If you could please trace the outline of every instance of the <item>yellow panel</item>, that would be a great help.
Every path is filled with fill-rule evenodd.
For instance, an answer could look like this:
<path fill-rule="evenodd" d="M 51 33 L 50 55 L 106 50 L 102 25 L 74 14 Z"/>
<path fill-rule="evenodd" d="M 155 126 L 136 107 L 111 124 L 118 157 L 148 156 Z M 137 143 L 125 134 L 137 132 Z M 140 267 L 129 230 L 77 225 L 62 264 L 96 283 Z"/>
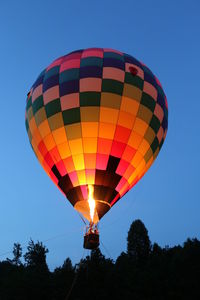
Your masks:
<path fill-rule="evenodd" d="M 82 136 L 85 137 L 97 137 L 98 135 L 98 129 L 99 123 L 97 122 L 83 122 L 81 123 L 82 131 Z"/>
<path fill-rule="evenodd" d="M 44 143 L 48 151 L 49 151 L 55 147 L 56 145 L 52 134 L 50 132 L 50 134 L 46 136 L 43 140 Z"/>
<path fill-rule="evenodd" d="M 57 146 L 59 153 L 61 157 L 61 159 L 64 159 L 72 155 L 71 154 L 71 153 L 68 142 L 66 142 Z"/>
<path fill-rule="evenodd" d="M 34 132 L 37 128 L 36 121 L 35 123 L 35 118 L 33 117 L 29 122 L 29 126 L 32 136 Z"/>
<path fill-rule="evenodd" d="M 83 138 L 83 147 L 84 153 L 96 153 L 97 151 L 97 138 Z"/>
<path fill-rule="evenodd" d="M 137 175 L 137 173 L 135 170 L 134 173 L 129 177 L 128 182 L 130 186 L 135 179 Z"/>
<path fill-rule="evenodd" d="M 52 132 L 54 139 L 57 145 L 61 144 L 67 141 L 67 139 L 65 129 L 66 128 L 62 127 L 58 129 L 57 129 Z"/>
<path fill-rule="evenodd" d="M 137 167 L 143 158 L 143 156 L 137 151 L 134 157 L 131 162 L 132 166 L 133 165 L 136 169 Z"/>
<path fill-rule="evenodd" d="M 83 139 L 74 139 L 76 140 L 71 140 L 69 141 L 69 145 L 72 155 L 74 155 L 78 154 L 83 153 L 82 140 Z"/>
<path fill-rule="evenodd" d="M 140 153 L 144 156 L 145 155 L 147 151 L 150 147 L 149 143 L 144 139 L 143 139 L 138 149 Z"/>
<path fill-rule="evenodd" d="M 122 111 L 120 111 L 119 115 L 118 124 L 124 127 L 131 129 L 133 128 L 133 125 L 135 120 L 135 116 L 132 115 L 132 114 Z"/>
<path fill-rule="evenodd" d="M 40 124 L 38 128 L 40 132 L 40 133 L 43 138 L 48 135 L 51 131 L 47 120 L 44 121 Z"/>
<path fill-rule="evenodd" d="M 100 110 L 100 122 L 111 123 L 116 124 L 117 122 L 119 111 L 119 110 L 114 109 L 105 107 L 101 107 Z"/>
<path fill-rule="evenodd" d="M 87 184 L 86 179 L 85 170 L 80 170 L 82 171 L 77 171 L 77 174 L 79 182 L 80 185 L 84 185 Z"/>
<path fill-rule="evenodd" d="M 99 126 L 99 137 L 110 139 L 113 139 L 115 133 L 115 129 L 117 127 L 113 124 L 105 123 L 100 123 Z"/>
<path fill-rule="evenodd" d="M 127 97 L 123 96 L 122 99 L 122 101 L 120 109 L 121 110 L 128 112 L 134 115 L 135 116 L 137 115 L 138 109 L 140 104 L 135 100 L 133 99 L 131 99 Z"/>
<path fill-rule="evenodd" d="M 142 91 L 138 88 L 132 85 L 128 84 L 125 83 L 124 85 L 123 96 L 133 99 L 134 99 L 139 102 L 140 102 L 142 94 Z"/>
<path fill-rule="evenodd" d="M 91 107 L 82 107 L 80 108 L 81 118 L 81 122 L 99 121 L 99 111 L 100 111 L 99 107 L 95 106 Z"/>
<path fill-rule="evenodd" d="M 81 125 L 80 123 L 77 123 L 73 124 L 65 126 L 65 128 L 68 140 L 81 138 L 82 134 L 81 129 Z"/>
<path fill-rule="evenodd" d="M 145 122 L 142 120 L 138 118 L 136 118 L 135 123 L 133 129 L 135 131 L 142 136 L 144 136 L 145 133 L 149 125 Z"/>
<path fill-rule="evenodd" d="M 86 178 L 87 184 L 95 184 L 95 178 L 94 174 L 87 174 L 86 172 Z"/>
<path fill-rule="evenodd" d="M 83 154 L 80 154 L 72 156 L 73 162 L 74 162 L 75 170 L 84 170 L 85 168 L 84 160 L 84 156 Z"/>
<path fill-rule="evenodd" d="M 129 145 L 135 149 L 138 149 L 139 146 L 143 138 L 143 137 L 134 131 L 132 131 L 130 136 L 129 138 L 128 145 Z"/>

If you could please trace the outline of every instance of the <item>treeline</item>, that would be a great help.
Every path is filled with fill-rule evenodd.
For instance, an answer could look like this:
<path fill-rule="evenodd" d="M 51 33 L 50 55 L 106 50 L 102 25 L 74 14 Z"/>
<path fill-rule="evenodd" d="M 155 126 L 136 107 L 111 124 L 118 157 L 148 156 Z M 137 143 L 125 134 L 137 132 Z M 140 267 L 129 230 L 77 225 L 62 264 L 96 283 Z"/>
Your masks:
<path fill-rule="evenodd" d="M 66 259 L 61 267 L 57 268 L 51 273 L 46 262 L 46 256 L 49 250 L 40 242 L 30 241 L 27 248 L 27 252 L 22 256 L 22 248 L 20 244 L 16 243 L 13 248 L 13 259 L 8 259 L 0 262 L 0 300 L 47 300 L 63 300 L 67 299 L 76 300 L 125 299 L 146 300 L 150 299 L 154 300 L 181 299 L 200 299 L 200 241 L 196 239 L 189 239 L 181 246 L 169 247 L 161 248 L 156 242 L 152 245 L 149 238 L 147 229 L 140 220 L 136 220 L 132 224 L 128 233 L 127 242 L 127 248 L 126 252 L 122 252 L 115 262 L 111 259 L 105 257 L 99 249 L 91 251 L 91 255 L 83 259 L 73 267 L 70 257 Z"/>

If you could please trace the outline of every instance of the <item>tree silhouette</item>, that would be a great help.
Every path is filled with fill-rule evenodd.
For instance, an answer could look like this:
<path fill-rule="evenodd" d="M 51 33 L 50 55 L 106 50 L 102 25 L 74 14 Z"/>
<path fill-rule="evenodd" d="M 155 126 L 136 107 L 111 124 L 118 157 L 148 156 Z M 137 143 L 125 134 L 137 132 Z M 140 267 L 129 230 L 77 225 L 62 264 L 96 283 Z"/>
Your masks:
<path fill-rule="evenodd" d="M 36 267 L 40 269 L 44 269 L 48 270 L 48 267 L 46 261 L 46 254 L 48 253 L 48 249 L 43 244 L 43 243 L 38 241 L 37 243 L 33 243 L 35 242 L 31 239 L 28 244 L 27 251 L 24 256 L 25 261 L 27 266 L 32 267 Z"/>
<path fill-rule="evenodd" d="M 7 257 L 7 261 L 12 264 L 18 266 L 22 265 L 21 259 L 22 255 L 22 248 L 20 243 L 14 243 L 13 250 L 13 257 L 14 255 L 13 259 L 8 259 Z"/>
<path fill-rule="evenodd" d="M 141 220 L 135 220 L 131 225 L 128 233 L 127 242 L 127 252 L 128 256 L 134 260 L 134 261 L 141 262 L 147 259 L 149 256 L 151 249 L 151 245 L 147 230 L 145 226 Z"/>

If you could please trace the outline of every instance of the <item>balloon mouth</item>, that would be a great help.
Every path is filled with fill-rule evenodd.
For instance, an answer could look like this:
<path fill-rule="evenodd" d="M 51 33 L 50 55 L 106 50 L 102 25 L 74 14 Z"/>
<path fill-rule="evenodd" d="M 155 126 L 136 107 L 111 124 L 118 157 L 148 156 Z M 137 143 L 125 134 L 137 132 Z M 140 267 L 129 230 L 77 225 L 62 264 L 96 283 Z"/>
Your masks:
<path fill-rule="evenodd" d="M 101 200 L 94 200 L 95 202 L 95 207 L 94 209 L 93 220 L 91 216 L 91 211 L 89 201 L 85 200 L 82 200 L 75 203 L 74 207 L 78 212 L 82 214 L 84 218 L 88 220 L 90 223 L 97 224 L 102 217 L 110 210 L 111 206 L 109 203 Z"/>

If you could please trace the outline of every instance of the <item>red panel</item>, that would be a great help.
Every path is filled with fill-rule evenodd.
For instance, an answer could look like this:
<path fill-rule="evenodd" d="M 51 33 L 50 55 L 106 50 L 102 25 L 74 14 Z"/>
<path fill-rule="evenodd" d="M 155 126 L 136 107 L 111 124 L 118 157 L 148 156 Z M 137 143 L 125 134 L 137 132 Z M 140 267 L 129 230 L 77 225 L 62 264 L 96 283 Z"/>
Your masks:
<path fill-rule="evenodd" d="M 43 157 L 45 157 L 45 155 L 46 155 L 48 151 L 43 141 L 41 141 L 38 146 L 38 149 Z"/>
<path fill-rule="evenodd" d="M 57 162 L 61 160 L 60 154 L 59 153 L 57 149 L 57 147 L 54 147 L 53 149 L 49 151 L 50 154 L 55 162 Z"/>
<path fill-rule="evenodd" d="M 45 155 L 44 159 L 46 163 L 47 163 L 51 170 L 52 166 L 53 168 L 54 162 L 49 152 Z"/>
<path fill-rule="evenodd" d="M 124 173 L 130 164 L 128 162 L 121 159 L 119 164 L 116 170 L 116 173 L 123 176 Z"/>
<path fill-rule="evenodd" d="M 80 187 L 82 192 L 83 197 L 86 201 L 88 198 L 88 187 L 85 185 L 81 185 Z"/>
<path fill-rule="evenodd" d="M 120 190 L 125 186 L 123 185 L 127 184 L 126 178 L 125 180 L 123 177 L 122 177 L 117 186 L 117 187 L 114 189 L 120 193 Z"/>
<path fill-rule="evenodd" d="M 115 140 L 123 143 L 127 143 L 131 132 L 131 130 L 122 126 L 117 125 L 116 128 L 114 139 Z"/>
<path fill-rule="evenodd" d="M 114 141 L 113 142 L 111 151 L 111 155 L 116 157 L 121 158 L 122 155 L 126 146 L 126 144 L 120 142 Z"/>
<path fill-rule="evenodd" d="M 101 154 L 97 153 L 96 164 L 96 169 L 102 170 L 106 170 L 107 165 L 109 156 L 105 154 Z"/>
<path fill-rule="evenodd" d="M 98 145 L 97 152 L 100 153 L 109 154 L 111 150 L 112 142 L 112 140 L 100 138 L 98 138 Z"/>
<path fill-rule="evenodd" d="M 112 207 L 117 201 L 120 197 L 119 193 L 112 201 L 110 204 L 111 204 Z"/>
<path fill-rule="evenodd" d="M 67 174 L 69 175 L 69 176 L 73 186 L 77 186 L 79 184 L 78 177 L 76 171 L 72 172 Z"/>
<path fill-rule="evenodd" d="M 65 166 L 62 160 L 60 161 L 57 163 L 56 162 L 56 166 L 59 172 L 62 176 L 66 175 L 67 173 Z"/>
<path fill-rule="evenodd" d="M 51 170 L 49 174 L 53 182 L 57 185 L 58 183 L 58 179 L 57 178 Z"/>

